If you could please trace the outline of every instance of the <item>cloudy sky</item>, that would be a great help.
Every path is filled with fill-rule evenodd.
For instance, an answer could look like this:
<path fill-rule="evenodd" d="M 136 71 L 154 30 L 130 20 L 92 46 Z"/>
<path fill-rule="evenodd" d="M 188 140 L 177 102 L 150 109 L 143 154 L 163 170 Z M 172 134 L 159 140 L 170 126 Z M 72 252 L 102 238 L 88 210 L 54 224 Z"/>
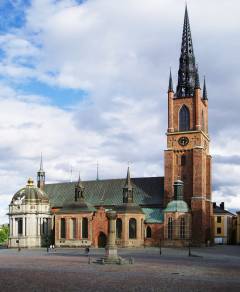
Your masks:
<path fill-rule="evenodd" d="M 48 182 L 68 181 L 75 178 L 80 170 L 83 179 L 96 179 L 96 164 L 99 160 L 100 178 L 113 178 L 126 176 L 127 162 L 131 162 L 132 176 L 156 176 L 163 175 L 163 151 L 166 147 L 165 133 L 167 125 L 167 91 L 169 68 L 171 66 L 176 87 L 185 1 L 172 0 L 19 0 L 0 0 L 0 198 L 0 222 L 6 222 L 7 206 L 14 192 L 24 185 L 29 175 L 35 178 L 39 163 L 40 155 L 43 151 L 44 165 Z M 240 116 L 238 111 L 240 106 L 240 20 L 239 16 L 240 4 L 238 0 L 188 0 L 188 6 L 195 54 L 201 78 L 206 75 L 209 100 L 209 123 L 211 139 L 211 152 L 213 156 L 213 199 L 219 203 L 224 200 L 227 208 L 240 208 L 240 143 L 239 132 Z"/>

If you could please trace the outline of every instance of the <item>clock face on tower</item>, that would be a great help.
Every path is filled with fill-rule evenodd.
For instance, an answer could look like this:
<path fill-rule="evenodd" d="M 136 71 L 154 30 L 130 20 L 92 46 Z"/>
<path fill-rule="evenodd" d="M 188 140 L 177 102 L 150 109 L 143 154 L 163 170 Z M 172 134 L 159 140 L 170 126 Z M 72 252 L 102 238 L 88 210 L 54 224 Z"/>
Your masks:
<path fill-rule="evenodd" d="M 189 139 L 186 137 L 180 137 L 178 140 L 179 145 L 184 146 L 185 146 L 189 143 Z"/>

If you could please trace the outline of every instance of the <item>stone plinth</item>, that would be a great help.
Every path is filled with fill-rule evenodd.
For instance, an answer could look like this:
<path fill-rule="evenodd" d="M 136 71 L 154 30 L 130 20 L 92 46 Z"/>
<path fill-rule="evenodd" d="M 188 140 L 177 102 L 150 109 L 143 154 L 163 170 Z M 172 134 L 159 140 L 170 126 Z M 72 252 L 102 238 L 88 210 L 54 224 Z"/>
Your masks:
<path fill-rule="evenodd" d="M 106 264 L 121 264 L 125 263 L 125 260 L 118 256 L 117 250 L 116 239 L 116 220 L 117 216 L 116 211 L 111 210 L 106 213 L 108 219 L 108 223 L 109 229 L 107 243 L 105 256 L 98 261 L 99 263 Z"/>

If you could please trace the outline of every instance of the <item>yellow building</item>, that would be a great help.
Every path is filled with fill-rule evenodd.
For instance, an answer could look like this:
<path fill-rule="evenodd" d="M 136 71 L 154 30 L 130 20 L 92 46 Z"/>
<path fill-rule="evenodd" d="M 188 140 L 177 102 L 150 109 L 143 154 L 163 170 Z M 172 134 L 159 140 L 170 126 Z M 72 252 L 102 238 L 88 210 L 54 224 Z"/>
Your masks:
<path fill-rule="evenodd" d="M 237 214 L 237 230 L 236 243 L 239 244 L 240 244 L 240 211 L 238 211 Z"/>
<path fill-rule="evenodd" d="M 233 220 L 235 216 L 236 215 L 224 209 L 224 202 L 222 202 L 219 207 L 218 205 L 217 207 L 216 203 L 213 203 L 214 224 L 214 243 L 217 244 L 233 244 L 235 240 L 234 239 L 233 224 Z"/>

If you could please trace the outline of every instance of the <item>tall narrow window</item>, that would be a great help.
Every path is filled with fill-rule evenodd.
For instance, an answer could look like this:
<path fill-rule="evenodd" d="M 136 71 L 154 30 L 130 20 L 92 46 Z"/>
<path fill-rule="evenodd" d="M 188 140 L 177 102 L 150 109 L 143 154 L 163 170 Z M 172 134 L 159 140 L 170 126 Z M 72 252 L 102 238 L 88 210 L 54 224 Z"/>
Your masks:
<path fill-rule="evenodd" d="M 186 131 L 190 129 L 190 117 L 189 108 L 188 110 L 187 106 L 183 105 L 180 110 L 179 113 L 179 131 Z"/>
<path fill-rule="evenodd" d="M 171 216 L 169 219 L 168 217 L 168 239 L 171 240 L 172 240 L 173 236 L 173 221 Z"/>
<path fill-rule="evenodd" d="M 182 217 L 180 220 L 180 239 L 185 239 L 185 219 Z"/>
<path fill-rule="evenodd" d="M 72 218 L 70 222 L 71 222 L 70 229 L 70 237 L 71 239 L 75 239 L 76 237 L 76 218 Z"/>
<path fill-rule="evenodd" d="M 21 218 L 19 218 L 17 222 L 18 222 L 18 235 L 22 235 L 23 233 L 23 219 Z"/>
<path fill-rule="evenodd" d="M 117 218 L 116 223 L 116 236 L 119 240 L 122 236 L 122 220 L 119 218 Z"/>
<path fill-rule="evenodd" d="M 88 218 L 82 218 L 82 238 L 83 238 L 87 239 L 88 237 Z"/>
<path fill-rule="evenodd" d="M 181 157 L 181 166 L 184 166 L 186 163 L 186 157 L 187 156 L 183 155 Z"/>
<path fill-rule="evenodd" d="M 152 237 L 152 233 L 151 228 L 149 225 L 146 230 L 146 236 L 147 238 L 151 238 Z"/>
<path fill-rule="evenodd" d="M 65 239 L 66 237 L 66 223 L 65 218 L 61 218 L 61 238 Z"/>
<path fill-rule="evenodd" d="M 130 239 L 134 239 L 136 238 L 137 230 L 137 222 L 135 218 L 131 218 L 129 221 L 129 237 Z"/>

